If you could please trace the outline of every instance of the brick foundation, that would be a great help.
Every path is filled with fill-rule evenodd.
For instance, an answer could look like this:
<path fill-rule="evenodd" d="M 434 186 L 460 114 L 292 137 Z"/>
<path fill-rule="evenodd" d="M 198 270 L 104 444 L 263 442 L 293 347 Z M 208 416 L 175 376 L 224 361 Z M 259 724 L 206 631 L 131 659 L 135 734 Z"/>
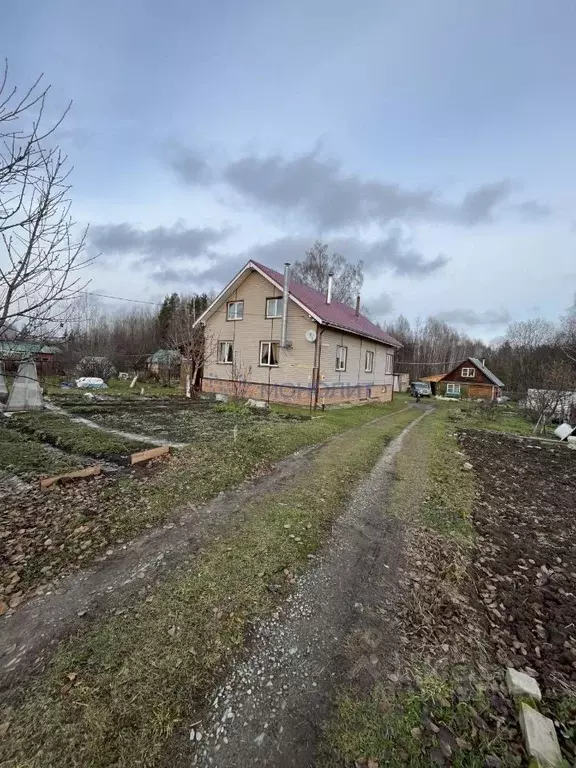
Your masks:
<path fill-rule="evenodd" d="M 204 378 L 202 382 L 202 392 L 225 394 L 233 397 L 250 398 L 271 402 L 307 406 L 314 403 L 314 393 L 310 387 L 249 382 L 239 385 L 231 380 Z M 388 402 L 392 400 L 392 386 L 380 385 L 354 385 L 320 386 L 318 401 L 319 406 L 350 402 L 371 401 Z"/>

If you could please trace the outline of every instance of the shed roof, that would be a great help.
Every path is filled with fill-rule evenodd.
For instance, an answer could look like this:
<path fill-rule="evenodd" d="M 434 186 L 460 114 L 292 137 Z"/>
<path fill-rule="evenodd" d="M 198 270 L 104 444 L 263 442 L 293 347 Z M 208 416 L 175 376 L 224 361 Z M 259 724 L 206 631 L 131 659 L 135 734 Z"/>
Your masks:
<path fill-rule="evenodd" d="M 447 373 L 444 373 L 440 374 L 432 375 L 424 377 L 423 377 L 419 380 L 423 381 L 432 382 L 432 383 L 440 381 L 446 374 Z"/>
<path fill-rule="evenodd" d="M 45 344 L 41 342 L 27 341 L 16 341 L 2 340 L 0 343 L 0 355 L 7 357 L 25 357 L 37 354 L 56 354 L 61 351 L 58 347 Z"/>
<path fill-rule="evenodd" d="M 476 358 L 471 357 L 467 359 L 469 360 L 491 380 L 493 384 L 499 387 L 505 387 L 504 383 L 487 368 L 483 362 Z"/>
<path fill-rule="evenodd" d="M 165 349 L 158 349 L 147 358 L 148 363 L 154 364 L 167 365 L 173 364 L 181 360 L 181 354 L 177 350 Z"/>

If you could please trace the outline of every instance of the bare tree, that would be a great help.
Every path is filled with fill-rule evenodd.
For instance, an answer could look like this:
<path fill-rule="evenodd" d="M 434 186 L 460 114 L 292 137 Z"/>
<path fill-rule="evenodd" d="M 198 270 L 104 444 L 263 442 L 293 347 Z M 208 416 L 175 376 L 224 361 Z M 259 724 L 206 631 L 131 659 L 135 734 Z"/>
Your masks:
<path fill-rule="evenodd" d="M 8 84 L 8 67 L 6 63 L 0 82 L 0 331 L 17 324 L 21 331 L 33 333 L 60 323 L 68 310 L 71 302 L 86 285 L 79 273 L 92 259 L 83 257 L 86 231 L 75 234 L 75 223 L 70 216 L 68 157 L 55 144 L 55 133 L 68 112 L 69 106 L 58 120 L 45 127 L 44 113 L 49 87 L 42 87 L 42 75 L 23 93 Z"/>
<path fill-rule="evenodd" d="M 572 419 L 574 407 L 574 392 L 576 388 L 576 374 L 568 361 L 556 360 L 551 363 L 543 365 L 539 374 L 541 388 L 528 390 L 525 406 L 526 413 L 535 423 L 534 432 L 545 432 L 546 421 Z"/>
<path fill-rule="evenodd" d="M 306 253 L 303 261 L 296 261 L 293 266 L 293 278 L 309 286 L 322 293 L 327 293 L 329 273 L 333 273 L 333 300 L 353 306 L 363 284 L 363 261 L 351 265 L 343 256 L 337 253 L 329 254 L 327 245 L 317 240 Z"/>
<path fill-rule="evenodd" d="M 248 391 L 250 379 L 252 371 L 252 367 L 243 365 L 239 357 L 235 354 L 230 370 L 230 378 L 232 383 L 233 397 L 237 400 L 247 399 L 246 398 Z"/>
<path fill-rule="evenodd" d="M 202 325 L 195 325 L 197 319 L 209 301 L 208 297 L 181 297 L 170 319 L 170 323 L 166 336 L 170 348 L 180 352 L 184 360 L 184 367 L 186 379 L 185 388 L 187 397 L 191 397 L 193 391 L 197 387 L 199 378 L 206 362 L 215 356 L 217 347 L 216 340 L 205 329 Z"/>

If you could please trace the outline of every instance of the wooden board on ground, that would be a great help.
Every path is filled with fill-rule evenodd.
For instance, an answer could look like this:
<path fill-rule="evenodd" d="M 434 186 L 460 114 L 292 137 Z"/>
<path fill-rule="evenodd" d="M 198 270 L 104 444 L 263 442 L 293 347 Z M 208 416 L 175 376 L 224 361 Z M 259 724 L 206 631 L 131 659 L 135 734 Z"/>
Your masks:
<path fill-rule="evenodd" d="M 70 480 L 100 475 L 102 470 L 101 465 L 95 465 L 89 467 L 55 476 L 44 478 L 40 480 L 40 485 L 43 489 L 51 487 L 54 484 L 63 480 Z"/>
<path fill-rule="evenodd" d="M 133 464 L 142 462 L 146 461 L 168 454 L 170 450 L 169 446 L 161 446 L 132 454 L 131 453 L 130 459 L 130 463 Z"/>

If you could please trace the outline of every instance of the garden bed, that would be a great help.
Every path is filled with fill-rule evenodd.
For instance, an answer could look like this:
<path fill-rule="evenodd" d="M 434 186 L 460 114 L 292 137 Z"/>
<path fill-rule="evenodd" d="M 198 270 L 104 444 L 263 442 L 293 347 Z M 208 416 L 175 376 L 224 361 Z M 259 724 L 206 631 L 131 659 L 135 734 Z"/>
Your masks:
<path fill-rule="evenodd" d="M 51 413 L 29 413 L 13 414 L 8 423 L 9 428 L 19 434 L 24 433 L 70 453 L 99 458 L 125 463 L 129 454 L 142 450 L 153 445 L 140 441 L 132 440 L 83 425 L 73 421 L 67 417 Z"/>

